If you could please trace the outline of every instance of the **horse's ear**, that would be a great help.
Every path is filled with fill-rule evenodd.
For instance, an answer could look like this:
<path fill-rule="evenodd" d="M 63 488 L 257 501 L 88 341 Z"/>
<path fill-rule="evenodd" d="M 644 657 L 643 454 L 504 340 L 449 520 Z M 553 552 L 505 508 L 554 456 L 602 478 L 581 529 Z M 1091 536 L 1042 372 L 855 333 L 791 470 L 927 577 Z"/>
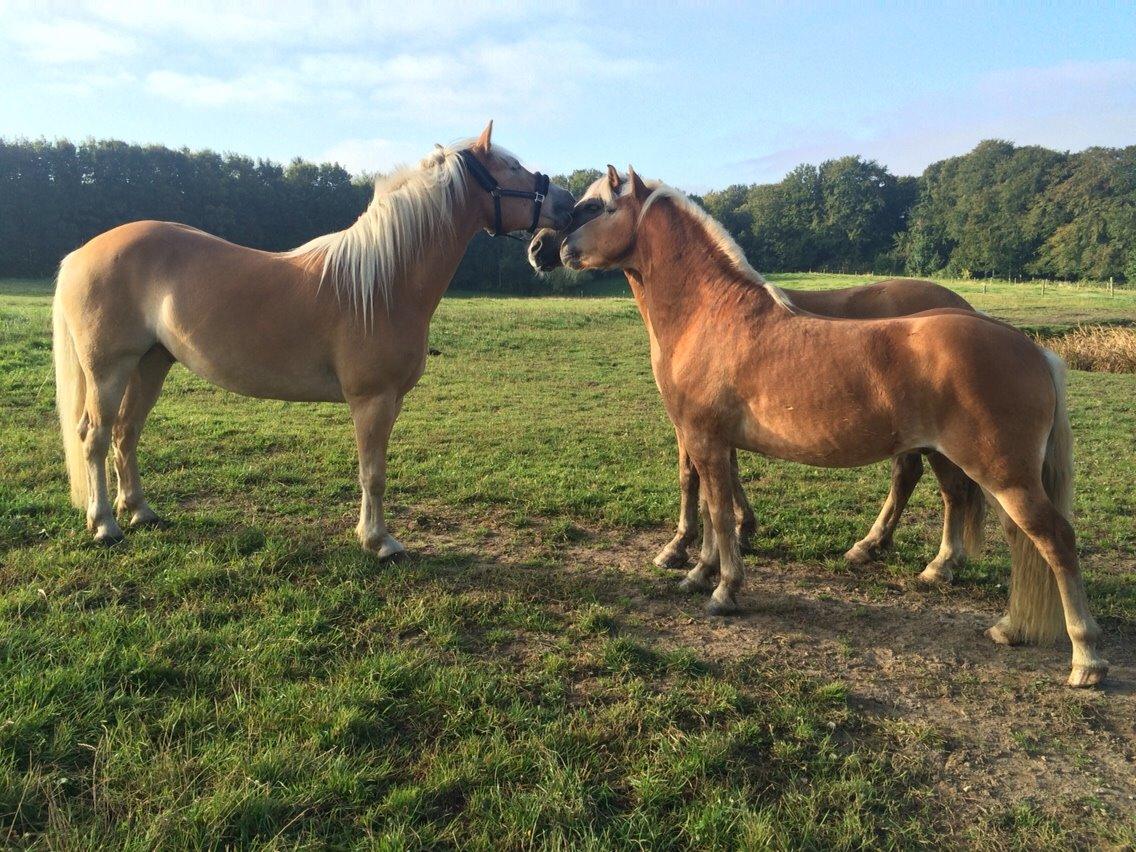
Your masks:
<path fill-rule="evenodd" d="M 607 177 L 610 189 L 617 192 L 622 184 L 622 179 L 615 167 L 608 163 L 607 170 Z"/>
<path fill-rule="evenodd" d="M 628 179 L 631 184 L 631 193 L 637 200 L 644 201 L 650 193 L 645 184 L 635 171 L 633 167 L 629 165 L 628 170 Z"/>
<path fill-rule="evenodd" d="M 472 147 L 486 152 L 490 149 L 493 126 L 493 121 L 490 120 Z"/>

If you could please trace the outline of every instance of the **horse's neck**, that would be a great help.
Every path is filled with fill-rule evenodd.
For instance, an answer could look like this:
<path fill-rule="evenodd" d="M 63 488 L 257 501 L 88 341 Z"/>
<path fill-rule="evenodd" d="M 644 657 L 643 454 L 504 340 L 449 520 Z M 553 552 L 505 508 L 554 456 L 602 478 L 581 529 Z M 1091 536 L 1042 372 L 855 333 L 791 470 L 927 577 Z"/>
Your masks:
<path fill-rule="evenodd" d="M 639 287 L 633 287 L 640 311 L 663 352 L 667 352 L 694 324 L 712 323 L 717 326 L 722 311 L 745 311 L 749 319 L 748 328 L 768 315 L 772 318 L 776 305 L 764 287 L 747 279 L 699 224 L 683 211 L 673 211 L 668 215 L 663 210 L 651 210 L 640 224 L 636 250 L 637 269 L 627 271 L 629 279 L 634 275 Z"/>
<path fill-rule="evenodd" d="M 478 231 L 486 227 L 476 204 L 467 197 L 459 201 L 454 211 L 454 225 L 451 234 L 428 247 L 412 273 L 405 279 L 404 292 L 395 295 L 394 301 L 398 309 L 428 324 L 440 301 L 449 286 L 468 245 Z"/>

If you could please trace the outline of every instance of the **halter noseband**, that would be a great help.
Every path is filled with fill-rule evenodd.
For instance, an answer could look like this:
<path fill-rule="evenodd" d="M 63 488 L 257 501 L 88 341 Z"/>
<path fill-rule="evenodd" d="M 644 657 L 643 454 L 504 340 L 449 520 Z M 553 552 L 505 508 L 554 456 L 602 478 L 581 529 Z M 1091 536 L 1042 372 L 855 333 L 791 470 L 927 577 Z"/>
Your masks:
<path fill-rule="evenodd" d="M 528 191 L 502 188 L 496 179 L 469 149 L 464 149 L 459 152 L 468 170 L 480 186 L 494 198 L 494 224 L 491 232 L 493 236 L 513 236 L 502 230 L 501 198 L 506 197 L 529 199 L 533 202 L 532 220 L 528 232 L 535 233 L 539 222 L 542 206 L 547 194 L 550 182 L 550 177 L 536 171 L 534 190 Z"/>

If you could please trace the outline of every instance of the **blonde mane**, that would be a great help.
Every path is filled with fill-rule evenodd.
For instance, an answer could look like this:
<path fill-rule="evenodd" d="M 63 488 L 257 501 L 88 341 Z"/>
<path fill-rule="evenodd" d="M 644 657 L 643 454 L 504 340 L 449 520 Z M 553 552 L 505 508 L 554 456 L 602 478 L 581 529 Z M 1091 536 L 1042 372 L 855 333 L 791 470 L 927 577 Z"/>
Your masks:
<path fill-rule="evenodd" d="M 641 210 L 637 227 L 652 204 L 660 198 L 669 198 L 681 209 L 687 213 L 704 229 L 712 243 L 724 254 L 739 273 L 756 285 L 764 287 L 776 303 L 792 313 L 798 313 L 799 309 L 782 289 L 766 281 L 748 261 L 739 245 L 724 227 L 701 207 L 679 190 L 658 180 L 642 179 L 644 184 L 651 192 Z M 617 196 L 613 191 L 606 176 L 595 181 L 585 193 L 585 197 L 594 196 L 608 203 L 613 203 Z M 621 197 L 631 185 L 627 175 L 623 175 L 619 191 Z"/>
<path fill-rule="evenodd" d="M 318 237 L 289 252 L 289 256 L 322 260 L 320 283 L 331 282 L 340 300 L 349 303 L 352 311 L 360 314 L 365 322 L 372 320 L 376 297 L 380 296 L 389 310 L 392 293 L 414 263 L 421 259 L 427 245 L 453 237 L 455 204 L 466 194 L 467 174 L 461 151 L 473 143 L 468 140 L 446 147 L 439 146 L 416 166 L 402 167 L 387 177 L 376 180 L 373 198 L 356 222 L 344 230 Z M 494 155 L 513 156 L 494 146 Z"/>
<path fill-rule="evenodd" d="M 739 274 L 767 290 L 774 302 L 792 313 L 798 313 L 798 308 L 781 288 L 766 281 L 763 277 L 749 262 L 741 248 L 725 227 L 678 189 L 660 182 L 653 187 L 647 186 L 653 190 L 640 211 L 639 224 L 650 208 L 659 198 L 671 199 L 677 207 L 692 217 L 705 231 L 710 240 L 728 259 Z"/>

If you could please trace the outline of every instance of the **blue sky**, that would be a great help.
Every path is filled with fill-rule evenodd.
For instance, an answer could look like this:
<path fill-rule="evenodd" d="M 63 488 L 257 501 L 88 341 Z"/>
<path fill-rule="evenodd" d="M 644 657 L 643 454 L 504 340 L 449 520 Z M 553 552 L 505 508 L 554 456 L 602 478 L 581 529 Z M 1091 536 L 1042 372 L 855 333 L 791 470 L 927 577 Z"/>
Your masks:
<path fill-rule="evenodd" d="M 422 155 L 434 144 L 476 134 L 488 118 L 495 119 L 495 140 L 545 172 L 632 162 L 640 172 L 693 190 L 778 179 L 794 165 L 851 153 L 877 159 L 899 174 L 915 174 L 936 159 L 965 152 L 984 137 L 1067 149 L 1136 143 L 1136 3 L 715 3 L 509 2 L 406 0 L 400 3 L 200 2 L 73 0 L 64 3 L 0 0 L 0 136 L 109 137 L 286 159 L 338 160 L 353 171 L 384 169 Z"/>

